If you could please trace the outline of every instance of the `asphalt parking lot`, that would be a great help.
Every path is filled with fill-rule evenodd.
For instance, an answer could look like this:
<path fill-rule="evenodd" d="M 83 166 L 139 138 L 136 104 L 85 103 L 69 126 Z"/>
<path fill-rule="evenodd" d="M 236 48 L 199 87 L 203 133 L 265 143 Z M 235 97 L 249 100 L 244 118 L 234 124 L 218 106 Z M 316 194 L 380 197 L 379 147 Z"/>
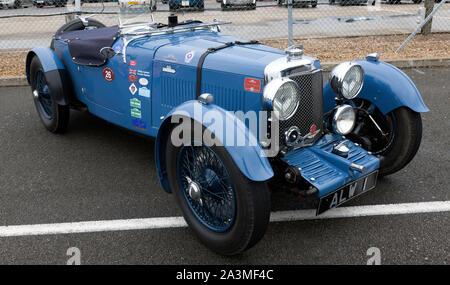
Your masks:
<path fill-rule="evenodd" d="M 29 87 L 0 88 L 0 236 L 4 226 L 165 217 L 177 217 L 181 214 L 172 196 L 163 192 L 157 179 L 153 152 L 154 144 L 153 140 L 136 136 L 86 113 L 73 112 L 68 133 L 61 135 L 54 135 L 47 132 L 41 124 L 33 105 Z M 434 213 L 421 213 L 282 222 L 271 223 L 263 240 L 252 249 L 238 256 L 224 257 L 214 254 L 197 241 L 187 227 L 88 233 L 0 237 L 0 260 L 0 264 L 65 264 L 69 258 L 66 251 L 72 247 L 80 248 L 82 264 L 367 264 L 367 250 L 371 247 L 380 248 L 382 264 L 450 264 L 450 212 Z M 374 205 L 449 201 L 450 133 L 449 113 L 450 105 L 450 69 L 411 69 L 406 71 L 416 83 L 431 111 L 423 115 L 423 138 L 421 147 L 416 157 L 405 169 L 389 177 L 379 180 L 377 188 L 343 206 Z M 276 188 L 272 188 L 272 211 L 301 210 L 309 207 L 296 196 Z"/>

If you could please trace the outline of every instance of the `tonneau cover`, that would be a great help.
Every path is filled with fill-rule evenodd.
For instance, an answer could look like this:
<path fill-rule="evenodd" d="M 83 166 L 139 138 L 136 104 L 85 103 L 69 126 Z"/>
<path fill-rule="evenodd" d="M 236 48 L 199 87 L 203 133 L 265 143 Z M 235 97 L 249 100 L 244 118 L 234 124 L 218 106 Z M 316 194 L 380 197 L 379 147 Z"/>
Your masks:
<path fill-rule="evenodd" d="M 117 38 L 119 34 L 118 26 L 108 27 L 82 30 L 65 32 L 55 35 L 56 39 L 67 41 L 70 54 L 74 62 L 83 65 L 92 65 L 97 66 L 102 65 L 107 61 L 99 51 L 104 47 L 111 47 Z"/>

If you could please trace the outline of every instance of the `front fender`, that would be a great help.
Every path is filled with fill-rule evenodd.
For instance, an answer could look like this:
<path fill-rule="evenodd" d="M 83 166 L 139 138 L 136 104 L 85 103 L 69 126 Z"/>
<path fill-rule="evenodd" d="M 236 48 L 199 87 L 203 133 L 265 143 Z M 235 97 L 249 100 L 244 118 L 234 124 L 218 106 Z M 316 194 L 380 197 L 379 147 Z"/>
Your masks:
<path fill-rule="evenodd" d="M 261 147 L 254 136 L 248 129 L 244 123 L 230 112 L 228 112 L 214 104 L 204 105 L 194 100 L 185 103 L 173 109 L 166 117 L 159 129 L 155 145 L 155 149 L 156 165 L 159 179 L 163 189 L 167 192 L 171 192 L 167 174 L 165 155 L 166 142 L 169 138 L 170 132 L 174 124 L 172 121 L 173 116 L 187 117 L 196 121 L 208 128 L 222 144 L 226 149 L 241 172 L 249 179 L 253 181 L 265 181 L 273 177 L 274 173 L 270 164 Z M 227 124 L 232 124 L 235 131 L 233 134 L 236 138 L 240 136 L 245 139 L 244 145 L 229 144 L 227 138 L 226 126 L 231 127 Z M 215 128 L 211 128 L 213 124 L 218 116 L 225 118 L 222 122 L 221 132 Z M 209 121 L 208 116 L 213 112 L 214 116 L 213 122 Z"/>
<path fill-rule="evenodd" d="M 72 93 L 72 89 L 70 88 L 69 79 L 64 65 L 61 60 L 55 52 L 51 48 L 40 46 L 33 49 L 27 54 L 26 63 L 26 75 L 28 83 L 31 85 L 30 74 L 30 67 L 32 59 L 37 56 L 42 66 L 45 76 L 48 85 L 52 96 L 56 103 L 60 105 L 65 105 L 69 104 L 69 99 Z"/>
<path fill-rule="evenodd" d="M 420 113 L 430 111 L 425 104 L 419 91 L 413 82 L 404 72 L 392 65 L 381 61 L 376 61 L 358 60 L 357 62 L 361 65 L 364 71 L 365 77 L 363 88 L 357 98 L 361 98 L 369 101 L 376 105 L 379 110 L 384 114 L 386 114 L 400 107 L 405 106 L 416 112 Z M 324 111 L 326 113 L 332 110 L 336 104 L 334 99 L 337 95 L 332 91 L 328 80 L 324 87 Z"/>

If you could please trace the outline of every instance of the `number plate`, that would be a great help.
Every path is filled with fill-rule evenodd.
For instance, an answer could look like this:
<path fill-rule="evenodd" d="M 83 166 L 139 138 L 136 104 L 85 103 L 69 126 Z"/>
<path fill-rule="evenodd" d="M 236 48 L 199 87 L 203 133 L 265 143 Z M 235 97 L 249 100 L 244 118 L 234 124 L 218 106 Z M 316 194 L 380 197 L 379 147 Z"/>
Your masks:
<path fill-rule="evenodd" d="M 352 182 L 337 190 L 321 198 L 316 213 L 317 216 L 328 210 L 337 207 L 359 195 L 368 191 L 375 188 L 377 179 L 378 171 L 375 171 L 357 180 Z"/>
<path fill-rule="evenodd" d="M 189 1 L 182 1 L 182 6 L 189 6 L 189 4 L 190 6 Z"/>

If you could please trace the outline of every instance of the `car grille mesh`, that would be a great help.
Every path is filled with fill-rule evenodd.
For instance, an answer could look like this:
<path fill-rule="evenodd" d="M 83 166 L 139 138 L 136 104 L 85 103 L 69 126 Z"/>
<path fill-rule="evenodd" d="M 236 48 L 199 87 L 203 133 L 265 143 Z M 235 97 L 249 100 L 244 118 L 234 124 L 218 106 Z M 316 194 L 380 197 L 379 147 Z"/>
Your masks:
<path fill-rule="evenodd" d="M 284 121 L 280 121 L 280 126 L 279 130 L 280 134 L 280 142 L 284 142 L 284 133 L 292 126 L 297 126 L 300 130 L 302 137 L 309 133 L 312 125 L 315 124 L 318 130 L 322 133 L 323 117 L 323 87 L 322 70 L 315 70 L 314 72 L 296 74 L 292 74 L 288 77 L 293 80 L 298 84 L 300 91 L 300 103 L 297 111 L 292 117 Z M 321 135 L 316 135 L 315 140 L 319 138 Z"/>

